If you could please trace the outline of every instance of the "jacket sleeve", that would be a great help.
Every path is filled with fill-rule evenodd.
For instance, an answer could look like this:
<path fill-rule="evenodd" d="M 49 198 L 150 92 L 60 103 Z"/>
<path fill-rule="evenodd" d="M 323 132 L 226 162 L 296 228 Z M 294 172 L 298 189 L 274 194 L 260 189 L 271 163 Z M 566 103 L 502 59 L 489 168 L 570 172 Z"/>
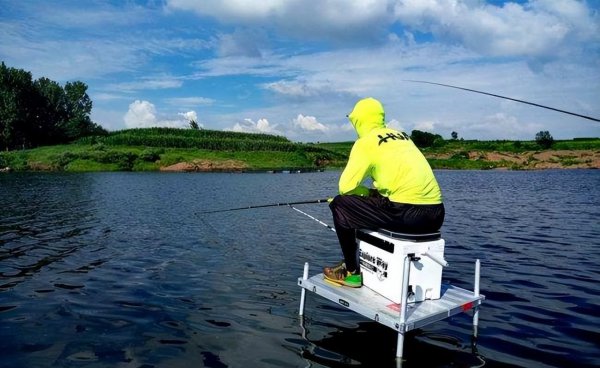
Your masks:
<path fill-rule="evenodd" d="M 357 140 L 352 148 L 347 165 L 346 166 L 341 175 L 339 182 L 339 193 L 342 195 L 353 195 L 369 196 L 369 189 L 361 183 L 370 174 L 371 164 L 368 155 L 368 151 L 363 146 L 361 141 Z"/>

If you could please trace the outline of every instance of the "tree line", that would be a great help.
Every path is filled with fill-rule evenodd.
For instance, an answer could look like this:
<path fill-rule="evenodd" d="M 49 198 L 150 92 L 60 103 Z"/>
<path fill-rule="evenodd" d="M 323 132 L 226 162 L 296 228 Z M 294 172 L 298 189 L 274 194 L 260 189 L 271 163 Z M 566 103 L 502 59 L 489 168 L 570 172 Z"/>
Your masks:
<path fill-rule="evenodd" d="M 81 81 L 67 82 L 63 87 L 56 82 L 44 77 L 34 80 L 31 73 L 21 69 L 7 67 L 3 61 L 0 66 L 0 150 L 10 150 L 20 148 L 30 148 L 44 145 L 63 144 L 86 136 L 107 134 L 106 130 L 91 121 L 90 115 L 92 108 L 92 102 L 87 93 L 87 85 Z"/>
<path fill-rule="evenodd" d="M 413 130 L 410 136 L 413 141 L 419 148 L 423 148 L 441 146 L 445 144 L 445 141 L 441 135 L 417 130 Z M 548 149 L 552 147 L 554 143 L 554 139 L 549 131 L 539 131 L 535 136 L 535 141 L 540 147 L 544 149 Z M 455 130 L 451 134 L 452 140 L 454 141 L 458 140 L 458 134 Z M 515 141 L 515 144 L 520 145 L 520 141 Z"/>

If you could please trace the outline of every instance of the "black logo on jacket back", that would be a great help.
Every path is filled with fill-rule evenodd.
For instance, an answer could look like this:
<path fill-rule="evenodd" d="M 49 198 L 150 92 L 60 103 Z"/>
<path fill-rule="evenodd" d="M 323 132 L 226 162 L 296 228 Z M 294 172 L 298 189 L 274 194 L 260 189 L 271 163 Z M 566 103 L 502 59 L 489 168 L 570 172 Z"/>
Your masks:
<path fill-rule="evenodd" d="M 399 140 L 410 140 L 410 138 L 405 132 L 393 133 L 390 132 L 385 135 L 386 136 L 378 135 L 379 140 L 378 145 L 380 145 L 383 143 L 387 143 L 389 139 L 394 140 L 392 141 Z"/>

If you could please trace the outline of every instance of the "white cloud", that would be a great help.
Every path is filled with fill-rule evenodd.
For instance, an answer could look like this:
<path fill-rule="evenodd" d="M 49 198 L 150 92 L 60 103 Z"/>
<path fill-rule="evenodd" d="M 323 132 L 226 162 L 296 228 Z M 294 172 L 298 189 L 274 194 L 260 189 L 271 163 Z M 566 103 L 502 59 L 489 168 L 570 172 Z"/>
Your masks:
<path fill-rule="evenodd" d="M 424 80 L 461 86 L 521 99 L 568 110 L 573 110 L 593 116 L 598 116 L 597 96 L 600 91 L 600 75 L 595 64 L 580 64 L 581 59 L 549 61 L 539 72 L 531 70 L 527 61 L 522 59 L 490 60 L 458 46 L 447 46 L 434 43 L 408 45 L 394 42 L 376 47 L 357 49 L 341 49 L 301 55 L 276 56 L 260 68 L 260 63 L 255 64 L 261 75 L 297 75 L 262 84 L 262 88 L 274 93 L 277 99 L 273 99 L 268 107 L 253 107 L 247 111 L 239 111 L 240 116 L 264 115 L 271 121 L 292 121 L 301 113 L 306 116 L 318 116 L 319 121 L 340 125 L 348 129 L 332 129 L 326 134 L 314 136 L 308 131 L 292 127 L 284 132 L 287 137 L 304 141 L 317 140 L 321 141 L 354 139 L 353 131 L 344 117 L 359 98 L 370 96 L 380 99 L 384 105 L 388 121 L 398 120 L 406 132 L 420 128 L 448 138 L 453 130 L 465 137 L 469 122 L 482 121 L 488 116 L 498 113 L 518 117 L 521 122 L 528 123 L 543 120 L 548 125 L 551 121 L 562 122 L 563 130 L 569 125 L 564 123 L 566 116 L 526 105 L 440 86 L 404 82 L 405 79 Z M 232 62 L 215 59 L 209 63 L 222 75 L 237 76 L 235 68 L 228 70 Z M 505 131 L 498 129 L 481 129 L 478 136 L 469 136 L 480 139 L 506 139 Z M 570 119 L 580 129 L 576 136 L 591 135 L 596 133 L 581 133 L 589 123 Z M 519 130 L 521 139 L 531 139 L 532 134 Z M 418 125 L 422 122 L 436 123 L 428 126 Z M 250 68 L 244 72 L 255 75 Z M 210 69 L 206 69 L 208 75 L 214 72 Z M 553 137 L 559 135 L 552 131 Z"/>
<path fill-rule="evenodd" d="M 44 76 L 61 82 L 76 79 L 81 79 L 88 83 L 90 79 L 109 76 L 119 73 L 147 73 L 146 67 L 153 61 L 153 56 L 175 54 L 183 56 L 191 51 L 195 52 L 214 48 L 214 40 L 209 36 L 204 39 L 179 33 L 174 34 L 170 25 L 166 31 L 160 24 L 164 13 L 160 7 L 139 5 L 127 2 L 118 2 L 113 5 L 103 2 L 88 2 L 83 6 L 76 2 L 65 1 L 43 2 L 19 1 L 3 5 L 0 23 L 0 59 L 9 65 L 31 71 L 35 78 Z M 150 88 L 168 88 L 156 84 Z M 150 86 L 152 81 L 146 81 Z"/>
<path fill-rule="evenodd" d="M 436 124 L 434 122 L 430 121 L 421 121 L 423 122 L 418 122 L 414 127 L 414 129 L 422 131 L 431 133 L 435 132 L 435 128 Z"/>
<path fill-rule="evenodd" d="M 483 134 L 499 137 L 504 137 L 501 139 L 523 139 L 523 137 L 527 137 L 527 139 L 533 139 L 536 133 L 544 129 L 544 124 L 537 122 L 526 122 L 520 121 L 517 117 L 508 115 L 503 113 L 496 113 L 485 117 L 481 121 L 468 124 L 463 128 L 465 138 L 472 138 L 477 137 Z"/>
<path fill-rule="evenodd" d="M 134 69 L 142 64 L 142 58 L 135 49 L 121 41 L 103 40 L 95 40 L 92 47 L 90 41 L 68 40 L 57 41 L 48 39 L 42 36 L 32 35 L 40 40 L 31 40 L 24 36 L 22 31 L 20 33 L 0 38 L 0 58 L 12 66 L 24 69 L 32 72 L 34 78 L 47 77 L 53 80 L 61 81 L 85 78 L 93 78 L 117 72 L 128 71 Z M 10 52 L 5 52 L 1 50 L 10 50 Z"/>
<path fill-rule="evenodd" d="M 173 9 L 189 10 L 194 11 L 200 14 L 211 15 L 223 20 L 234 20 L 238 21 L 243 19 L 254 20 L 259 20 L 275 14 L 280 7 L 285 4 L 279 0 L 266 0 L 258 1 L 236 0 L 229 0 L 213 2 L 201 2 L 193 0 L 168 0 L 166 3 L 168 8 Z"/>
<path fill-rule="evenodd" d="M 387 127 L 399 131 L 405 131 L 402 125 L 399 121 L 395 119 L 391 119 L 391 120 L 387 122 Z M 410 133 L 409 131 L 408 133 Z"/>
<path fill-rule="evenodd" d="M 155 76 L 145 77 L 140 80 L 129 82 L 116 84 L 108 87 L 115 89 L 123 91 L 148 90 L 167 89 L 178 88 L 182 86 L 183 82 L 180 78 L 168 75 L 163 75 L 159 76 Z"/>
<path fill-rule="evenodd" d="M 221 34 L 218 38 L 218 52 L 221 57 L 237 56 L 256 57 L 261 57 L 263 54 L 262 49 L 266 48 L 267 41 L 267 37 L 264 31 L 245 28 L 236 30 L 232 33 L 228 34 Z"/>
<path fill-rule="evenodd" d="M 287 1 L 273 0 L 254 1 L 236 0 L 222 0 L 217 2 L 186 0 L 167 0 L 167 9 L 174 10 L 192 11 L 200 15 L 213 17 L 224 23 L 249 26 L 268 27 L 284 33 L 305 39 L 325 39 L 348 43 L 355 43 L 367 40 L 372 41 L 376 35 L 383 35 L 385 27 L 393 22 L 389 8 L 389 2 L 385 0 L 353 1 L 339 0 L 291 0 Z"/>
<path fill-rule="evenodd" d="M 335 63 L 341 55 L 334 53 L 328 53 L 328 58 L 323 58 L 319 55 L 313 55 L 315 58 L 307 57 L 291 58 L 282 62 L 280 69 L 287 68 L 287 73 L 291 74 L 295 70 L 300 71 L 301 77 L 297 78 L 290 78 L 273 82 L 265 83 L 259 86 L 264 89 L 287 101 L 292 101 L 296 103 L 304 103 L 307 101 L 325 101 L 338 100 L 348 98 L 354 99 L 356 96 L 352 88 L 361 87 L 356 85 L 346 88 L 348 81 L 348 72 L 341 72 L 337 70 L 332 70 L 328 63 Z M 318 60 L 322 60 L 324 64 L 320 67 L 312 64 L 318 62 Z"/>
<path fill-rule="evenodd" d="M 173 106 L 179 106 L 190 107 L 202 105 L 206 106 L 211 105 L 216 101 L 210 98 L 200 97 L 176 97 L 174 98 L 169 98 L 165 99 L 165 102 Z"/>
<path fill-rule="evenodd" d="M 293 121 L 293 125 L 303 130 L 314 131 L 327 131 L 328 127 L 324 125 L 317 121 L 317 119 L 313 116 L 306 116 L 299 114 Z"/>
<path fill-rule="evenodd" d="M 190 0 L 171 0 L 167 2 L 169 9 L 192 11 L 205 16 L 211 16 L 224 23 L 237 24 L 273 29 L 304 40 L 309 39 L 332 40 L 344 43 L 363 44 L 381 43 L 391 38 L 390 29 L 398 21 L 404 26 L 404 35 L 410 41 L 412 37 L 406 30 L 433 34 L 439 40 L 451 43 L 460 43 L 471 49 L 486 55 L 544 57 L 570 53 L 587 43 L 600 41 L 600 23 L 597 16 L 584 2 L 575 0 L 533 0 L 523 3 L 507 2 L 500 6 L 489 4 L 483 1 L 463 0 L 388 0 L 353 1 L 339 0 L 303 0 L 250 2 L 242 0 L 224 0 L 217 2 L 201 2 Z M 236 47 L 248 48 L 253 42 L 242 44 L 235 42 Z"/>
<path fill-rule="evenodd" d="M 200 123 L 199 122 L 198 117 L 196 112 L 192 110 L 184 113 L 179 113 L 177 114 L 181 116 L 189 123 L 191 123 L 191 121 L 195 121 L 199 126 L 199 127 L 203 127 L 204 125 Z"/>
<path fill-rule="evenodd" d="M 534 124 L 541 124 L 558 139 L 598 135 L 595 123 L 530 106 L 438 86 L 407 83 L 408 78 L 463 86 L 526 100 L 595 117 L 599 116 L 600 74 L 598 53 L 600 46 L 598 1 L 551 0 L 509 1 L 475 0 L 319 0 L 211 1 L 174 0 L 141 4 L 92 2 L 84 7 L 72 2 L 45 5 L 29 2 L 8 2 L 0 22 L 0 57 L 7 65 L 32 71 L 34 78 L 43 76 L 62 82 L 79 79 L 90 86 L 89 93 L 94 101 L 93 117 L 105 126 L 118 129 L 127 111 L 130 124 L 187 125 L 187 120 L 177 112 L 198 111 L 210 129 L 222 129 L 238 122 L 239 130 L 271 130 L 302 141 L 355 139 L 355 135 L 345 116 L 360 97 L 373 96 L 383 101 L 389 122 L 398 121 L 407 132 L 425 122 L 434 122 L 435 133 L 447 136 L 454 131 L 480 139 L 505 139 L 507 130 L 495 128 L 491 121 L 511 127 L 523 138 L 531 140 Z M 317 118 L 328 130 L 308 130 L 293 124 L 299 115 Z M 134 100 L 156 104 L 144 114 L 128 106 Z M 262 117 L 269 125 L 248 124 L 244 119 L 249 116 Z"/>
<path fill-rule="evenodd" d="M 581 47 L 584 42 L 596 42 L 600 41 L 598 19 L 583 3 L 575 0 L 536 0 L 521 4 L 507 2 L 501 7 L 473 1 L 439 0 L 422 1 L 418 0 L 405 0 L 396 2 L 394 9 L 397 19 L 405 25 L 422 32 L 430 32 L 440 39 L 461 43 L 467 47 L 487 55 L 502 56 L 517 56 L 542 57 L 555 56 L 562 53 L 566 54 Z M 572 43 L 573 39 L 580 42 Z"/>
<path fill-rule="evenodd" d="M 118 100 L 126 98 L 125 96 L 112 93 L 108 93 L 101 92 L 97 93 L 89 93 L 89 94 L 93 101 L 111 101 Z"/>
<path fill-rule="evenodd" d="M 137 100 L 129 105 L 129 109 L 124 117 L 124 121 L 127 128 L 136 128 L 156 126 L 156 109 L 154 105 L 147 101 L 143 101 Z"/>
<path fill-rule="evenodd" d="M 308 97 L 314 95 L 315 91 L 304 82 L 300 81 L 296 81 L 283 80 L 264 84 L 263 87 L 268 90 L 270 90 L 283 95 L 293 96 Z"/>
<path fill-rule="evenodd" d="M 268 120 L 263 118 L 255 122 L 251 119 L 246 118 L 241 122 L 237 123 L 231 128 L 224 129 L 230 131 L 252 133 L 262 133 L 278 135 L 282 135 L 282 133 L 277 129 L 277 125 L 271 126 Z"/>
<path fill-rule="evenodd" d="M 189 120 L 185 119 L 159 119 L 157 116 L 157 112 L 154 104 L 144 100 L 143 101 L 137 100 L 129 105 L 129 109 L 123 118 L 126 128 L 136 128 L 159 127 L 167 127 L 184 128 L 189 126 Z M 194 112 L 189 112 L 187 114 L 196 113 Z M 179 114 L 184 116 L 186 114 Z"/>

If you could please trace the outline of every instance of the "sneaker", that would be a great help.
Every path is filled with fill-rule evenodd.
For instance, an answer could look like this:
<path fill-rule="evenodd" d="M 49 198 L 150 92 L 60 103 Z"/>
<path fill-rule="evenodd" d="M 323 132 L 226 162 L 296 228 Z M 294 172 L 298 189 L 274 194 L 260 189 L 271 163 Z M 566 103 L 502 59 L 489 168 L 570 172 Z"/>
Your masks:
<path fill-rule="evenodd" d="M 333 267 L 325 267 L 323 271 L 324 277 L 327 280 L 337 284 L 355 288 L 360 288 L 362 285 L 362 274 L 359 273 L 355 274 L 347 271 L 345 264 L 341 263 Z"/>
<path fill-rule="evenodd" d="M 344 270 L 346 269 L 344 260 L 341 260 L 339 263 L 334 266 L 328 267 L 324 267 L 323 272 L 325 274 L 330 274 L 339 272 L 343 269 Z"/>

